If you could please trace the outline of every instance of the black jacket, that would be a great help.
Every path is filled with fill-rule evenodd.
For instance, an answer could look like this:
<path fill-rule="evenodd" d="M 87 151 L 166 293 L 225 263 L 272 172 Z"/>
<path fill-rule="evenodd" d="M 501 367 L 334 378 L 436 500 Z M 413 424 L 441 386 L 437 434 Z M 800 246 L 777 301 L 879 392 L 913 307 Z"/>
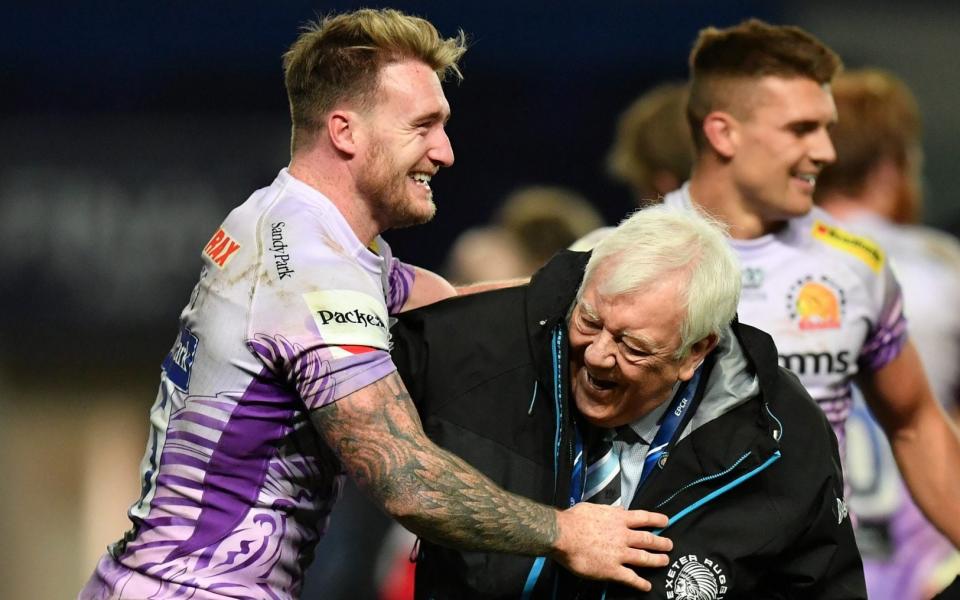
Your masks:
<path fill-rule="evenodd" d="M 866 598 L 862 567 L 843 500 L 843 487 L 836 440 L 824 416 L 792 374 L 777 366 L 777 353 L 770 336 L 758 330 L 734 322 L 733 329 L 758 378 L 761 394 L 695 429 L 672 449 L 668 460 L 634 498 L 629 506 L 666 513 L 672 523 L 661 533 L 674 541 L 670 567 L 638 571 L 654 588 L 642 597 L 682 600 L 689 598 Z M 565 315 L 574 299 L 588 254 L 566 252 L 557 256 L 525 286 L 454 299 L 402 315 L 393 331 L 393 357 L 421 415 L 426 432 L 434 441 L 465 459 L 505 489 L 553 506 L 567 507 L 573 456 L 574 405 L 569 400 Z M 418 558 L 416 590 L 417 598 L 573 597 L 586 586 L 547 559 L 457 551 L 422 541 Z M 610 584 L 606 598 L 642 596 L 634 591 Z M 699 584 L 700 596 L 690 591 Z"/>

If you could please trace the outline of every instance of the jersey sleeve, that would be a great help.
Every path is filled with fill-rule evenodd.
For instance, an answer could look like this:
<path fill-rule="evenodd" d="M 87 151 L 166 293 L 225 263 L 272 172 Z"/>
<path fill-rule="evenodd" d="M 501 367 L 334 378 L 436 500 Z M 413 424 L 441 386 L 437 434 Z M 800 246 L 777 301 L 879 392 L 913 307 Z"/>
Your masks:
<path fill-rule="evenodd" d="M 412 289 L 415 277 L 415 271 L 413 266 L 405 263 L 394 257 L 389 258 L 390 270 L 389 268 L 388 282 L 389 290 L 387 296 L 387 308 L 390 315 L 394 315 L 399 314 L 402 308 L 406 303 Z"/>
<path fill-rule="evenodd" d="M 866 341 L 862 347 L 858 360 L 861 369 L 870 372 L 876 372 L 897 357 L 905 344 L 907 337 L 907 326 L 903 308 L 903 295 L 899 284 L 887 260 L 879 273 L 873 294 L 879 309 L 877 319 L 871 323 Z"/>
<path fill-rule="evenodd" d="M 254 288 L 248 330 L 248 346 L 271 376 L 294 386 L 308 409 L 315 409 L 336 401 L 395 371 L 389 352 L 388 312 L 380 274 L 371 270 L 371 264 L 362 264 L 325 231 L 321 219 L 297 214 L 293 217 L 267 212 L 258 229 L 261 253 L 257 283 Z"/>

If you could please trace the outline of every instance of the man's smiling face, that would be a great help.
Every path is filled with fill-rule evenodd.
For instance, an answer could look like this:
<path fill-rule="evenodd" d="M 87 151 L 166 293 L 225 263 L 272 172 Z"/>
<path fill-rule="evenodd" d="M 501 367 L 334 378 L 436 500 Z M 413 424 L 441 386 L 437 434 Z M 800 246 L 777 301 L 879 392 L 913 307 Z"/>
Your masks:
<path fill-rule="evenodd" d="M 426 223 L 432 218 L 436 209 L 429 181 L 440 168 L 453 165 L 454 157 L 450 141 L 445 132 L 445 125 L 450 116 L 450 109 L 437 75 L 424 63 L 411 60 L 386 65 L 380 73 L 376 105 L 362 118 L 367 140 L 363 163 L 357 175 L 357 188 L 381 223 L 382 230 Z"/>

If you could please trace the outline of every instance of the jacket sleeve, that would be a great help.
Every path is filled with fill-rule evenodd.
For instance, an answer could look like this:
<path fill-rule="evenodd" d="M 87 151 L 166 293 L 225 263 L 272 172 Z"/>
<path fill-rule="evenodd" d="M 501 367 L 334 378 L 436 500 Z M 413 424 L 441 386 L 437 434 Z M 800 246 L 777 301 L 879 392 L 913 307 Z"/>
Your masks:
<path fill-rule="evenodd" d="M 808 497 L 805 523 L 781 556 L 772 561 L 773 569 L 767 573 L 764 587 L 771 591 L 761 597 L 830 600 L 867 599 L 862 563 L 844 497 L 844 486 L 837 440 L 820 409 L 815 407 L 816 420 L 808 423 L 804 474 L 797 473 L 798 480 L 808 480 L 812 484 L 802 493 Z M 794 375 L 780 370 L 789 380 L 787 387 L 797 386 L 802 391 Z"/>
<path fill-rule="evenodd" d="M 819 500 L 815 506 L 809 526 L 780 560 L 775 561 L 776 566 L 773 572 L 767 574 L 769 588 L 775 590 L 770 597 L 775 598 L 834 600 L 867 599 L 862 564 L 856 544 L 850 519 L 842 496 L 842 481 L 831 477 L 819 490 Z"/>
<path fill-rule="evenodd" d="M 425 413 L 427 368 L 429 355 L 424 328 L 424 319 L 421 311 L 412 311 L 400 315 L 395 323 L 391 328 L 391 355 L 398 372 L 422 418 Z"/>

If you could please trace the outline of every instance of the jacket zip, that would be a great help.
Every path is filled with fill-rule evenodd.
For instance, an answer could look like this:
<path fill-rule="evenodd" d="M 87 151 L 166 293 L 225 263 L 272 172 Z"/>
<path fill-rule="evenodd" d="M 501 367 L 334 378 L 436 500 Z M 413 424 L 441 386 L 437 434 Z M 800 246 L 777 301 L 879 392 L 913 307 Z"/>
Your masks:
<path fill-rule="evenodd" d="M 656 536 L 689 514 L 733 489 L 765 470 L 775 462 L 781 458 L 781 452 L 777 449 L 767 460 L 757 467 L 739 476 L 729 483 L 695 501 L 685 507 L 668 518 L 668 524 L 663 528 L 652 531 Z M 732 466 L 715 475 L 702 478 L 685 486 L 672 495 L 671 499 L 683 490 L 702 482 L 719 478 L 729 473 L 751 453 L 747 452 Z M 662 502 L 658 507 L 663 506 Z"/>
<path fill-rule="evenodd" d="M 555 419 L 554 477 L 554 498 L 558 494 L 559 464 L 564 419 L 563 402 L 562 364 L 563 356 L 562 350 L 564 342 L 561 323 L 554 328 L 551 341 L 552 345 L 552 356 L 554 383 Z M 537 557 L 534 562 L 528 574 L 521 597 L 522 600 L 529 600 L 539 579 L 545 565 L 546 557 Z M 572 465 L 573 455 L 573 448 L 568 439 L 569 458 Z"/>

